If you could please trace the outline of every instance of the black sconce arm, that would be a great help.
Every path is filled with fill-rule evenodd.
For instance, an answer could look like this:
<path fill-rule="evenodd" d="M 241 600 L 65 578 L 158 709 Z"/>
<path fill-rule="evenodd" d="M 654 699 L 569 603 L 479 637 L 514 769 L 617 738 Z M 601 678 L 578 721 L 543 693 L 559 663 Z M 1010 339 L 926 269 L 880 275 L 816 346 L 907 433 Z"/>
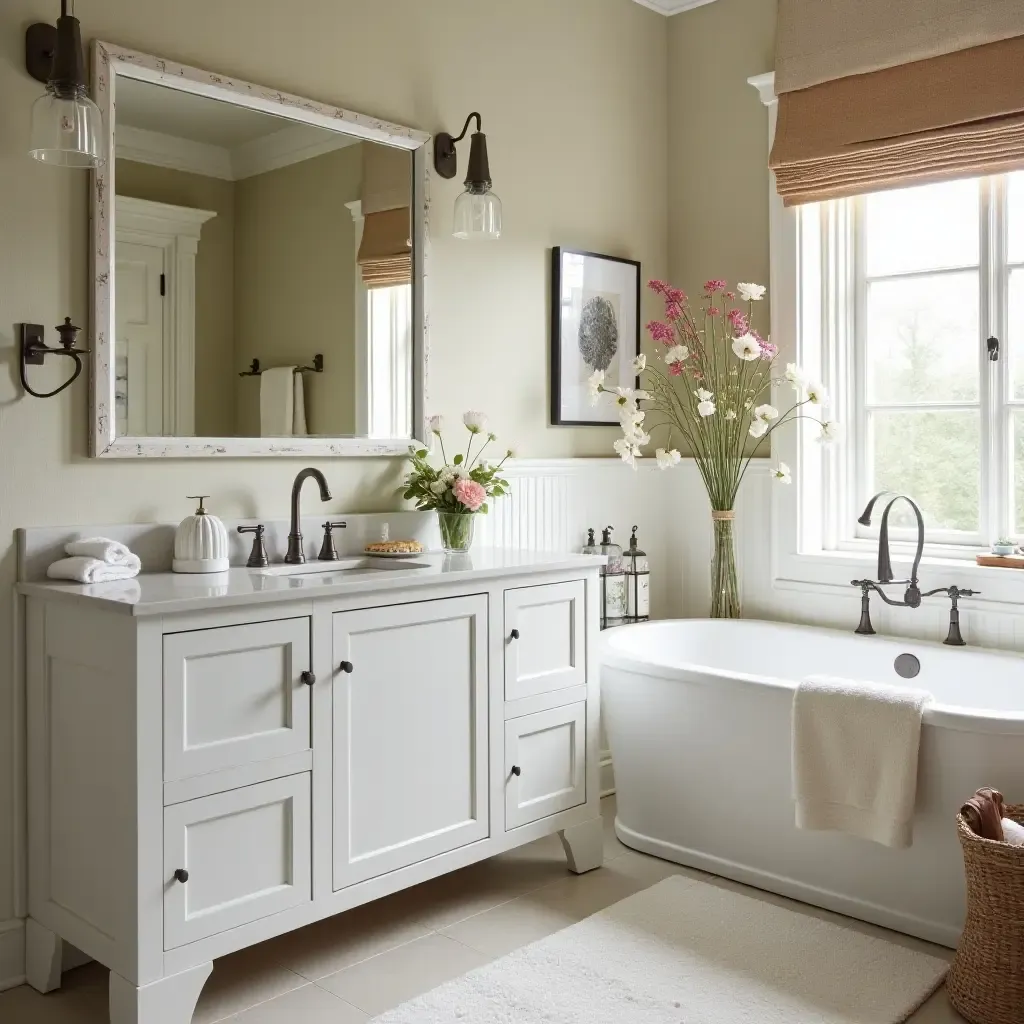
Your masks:
<path fill-rule="evenodd" d="M 20 324 L 20 355 L 19 366 L 21 383 L 26 393 L 38 398 L 46 398 L 53 397 L 66 389 L 78 379 L 83 369 L 82 355 L 88 354 L 89 350 L 76 347 L 75 342 L 80 328 L 72 325 L 69 316 L 63 324 L 56 328 L 61 339 L 60 347 L 49 347 L 43 342 L 44 331 L 41 325 L 27 324 Z M 38 392 L 28 384 L 26 366 L 31 365 L 42 365 L 46 357 L 51 354 L 69 357 L 74 361 L 75 366 L 73 374 L 54 390 L 47 392 Z"/>
<path fill-rule="evenodd" d="M 459 135 L 454 137 L 447 132 L 440 132 L 435 135 L 434 144 L 434 157 L 435 169 L 440 176 L 447 179 L 455 177 L 457 170 L 456 144 L 462 141 L 469 131 L 470 125 L 475 119 L 476 123 L 476 130 L 475 135 L 482 133 L 482 118 L 479 112 L 473 112 L 467 117 L 462 131 Z"/>

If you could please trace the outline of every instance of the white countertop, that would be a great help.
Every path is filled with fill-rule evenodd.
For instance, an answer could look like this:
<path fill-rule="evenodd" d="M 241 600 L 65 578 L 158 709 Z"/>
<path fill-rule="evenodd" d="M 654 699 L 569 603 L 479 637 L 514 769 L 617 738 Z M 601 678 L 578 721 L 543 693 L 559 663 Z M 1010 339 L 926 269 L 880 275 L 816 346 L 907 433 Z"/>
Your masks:
<path fill-rule="evenodd" d="M 521 576 L 535 573 L 596 569 L 605 562 L 605 556 L 493 548 L 473 551 L 467 555 L 426 554 L 410 556 L 408 566 L 396 559 L 378 570 L 349 575 L 341 571 L 312 572 L 307 575 L 270 575 L 264 570 L 237 568 L 214 574 L 143 573 L 131 580 L 83 585 L 58 582 L 22 582 L 17 585 L 18 593 L 50 600 L 88 602 L 90 606 L 135 616 L 163 615 L 207 609 L 395 590 L 401 591 L 442 583 Z M 321 563 L 310 562 L 306 567 L 315 570 Z"/>

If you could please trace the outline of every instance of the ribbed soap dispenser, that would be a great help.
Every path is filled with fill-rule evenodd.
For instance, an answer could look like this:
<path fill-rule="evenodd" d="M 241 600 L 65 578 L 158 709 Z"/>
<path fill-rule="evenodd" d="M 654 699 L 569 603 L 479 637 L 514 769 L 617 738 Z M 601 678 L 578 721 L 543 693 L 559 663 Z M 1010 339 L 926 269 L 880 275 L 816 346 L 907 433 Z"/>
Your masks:
<path fill-rule="evenodd" d="M 225 571 L 230 568 L 228 553 L 228 540 L 226 528 L 220 519 L 205 510 L 203 503 L 208 496 L 187 496 L 192 500 L 199 500 L 199 506 L 194 514 L 181 521 L 176 531 L 172 569 L 179 573 L 212 573 Z"/>

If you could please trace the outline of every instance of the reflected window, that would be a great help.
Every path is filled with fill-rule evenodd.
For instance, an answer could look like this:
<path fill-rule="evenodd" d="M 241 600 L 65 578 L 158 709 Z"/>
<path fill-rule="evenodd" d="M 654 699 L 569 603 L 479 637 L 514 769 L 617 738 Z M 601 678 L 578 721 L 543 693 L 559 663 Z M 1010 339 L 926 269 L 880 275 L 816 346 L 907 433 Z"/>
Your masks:
<path fill-rule="evenodd" d="M 367 318 L 369 357 L 368 419 L 370 436 L 380 438 L 410 437 L 412 433 L 411 414 L 412 408 L 410 370 L 412 363 L 411 313 L 412 289 L 410 283 L 372 289 L 367 290 Z"/>

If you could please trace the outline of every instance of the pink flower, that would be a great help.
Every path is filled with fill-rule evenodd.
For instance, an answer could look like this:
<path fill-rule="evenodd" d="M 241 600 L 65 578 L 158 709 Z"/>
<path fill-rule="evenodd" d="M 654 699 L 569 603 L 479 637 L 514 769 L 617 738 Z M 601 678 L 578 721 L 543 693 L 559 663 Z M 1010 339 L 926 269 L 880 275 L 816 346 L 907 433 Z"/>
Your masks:
<path fill-rule="evenodd" d="M 727 319 L 732 327 L 735 334 L 741 336 L 749 332 L 749 322 L 746 316 L 741 310 L 733 309 L 727 315 Z"/>
<path fill-rule="evenodd" d="M 666 302 L 666 318 L 671 322 L 676 322 L 682 319 L 683 315 L 683 310 L 680 304 L 673 302 Z"/>
<path fill-rule="evenodd" d="M 724 292 L 727 287 L 727 281 L 720 279 L 712 279 L 704 283 L 704 290 L 707 295 L 712 295 L 718 292 Z"/>
<path fill-rule="evenodd" d="M 706 315 L 712 317 L 716 317 L 720 315 L 721 311 L 718 307 L 712 306 L 706 310 Z"/>
<path fill-rule="evenodd" d="M 647 324 L 647 329 L 654 340 L 666 345 L 672 345 L 675 341 L 675 332 L 671 325 L 658 321 L 652 321 Z"/>
<path fill-rule="evenodd" d="M 668 365 L 668 370 L 671 375 L 676 376 L 681 376 L 683 372 L 683 364 L 680 362 L 675 362 Z"/>
<path fill-rule="evenodd" d="M 485 489 L 481 484 L 468 478 L 460 478 L 455 482 L 454 493 L 456 499 L 472 512 L 476 512 L 483 504 L 487 497 Z"/>
<path fill-rule="evenodd" d="M 669 287 L 664 281 L 653 279 L 648 282 L 648 287 L 657 294 L 666 295 Z"/>
<path fill-rule="evenodd" d="M 735 293 L 732 291 L 727 291 L 723 294 L 725 298 L 730 301 L 735 299 Z"/>
<path fill-rule="evenodd" d="M 666 302 L 681 306 L 686 304 L 687 300 L 686 293 L 680 289 L 673 287 L 668 287 L 664 293 Z"/>

